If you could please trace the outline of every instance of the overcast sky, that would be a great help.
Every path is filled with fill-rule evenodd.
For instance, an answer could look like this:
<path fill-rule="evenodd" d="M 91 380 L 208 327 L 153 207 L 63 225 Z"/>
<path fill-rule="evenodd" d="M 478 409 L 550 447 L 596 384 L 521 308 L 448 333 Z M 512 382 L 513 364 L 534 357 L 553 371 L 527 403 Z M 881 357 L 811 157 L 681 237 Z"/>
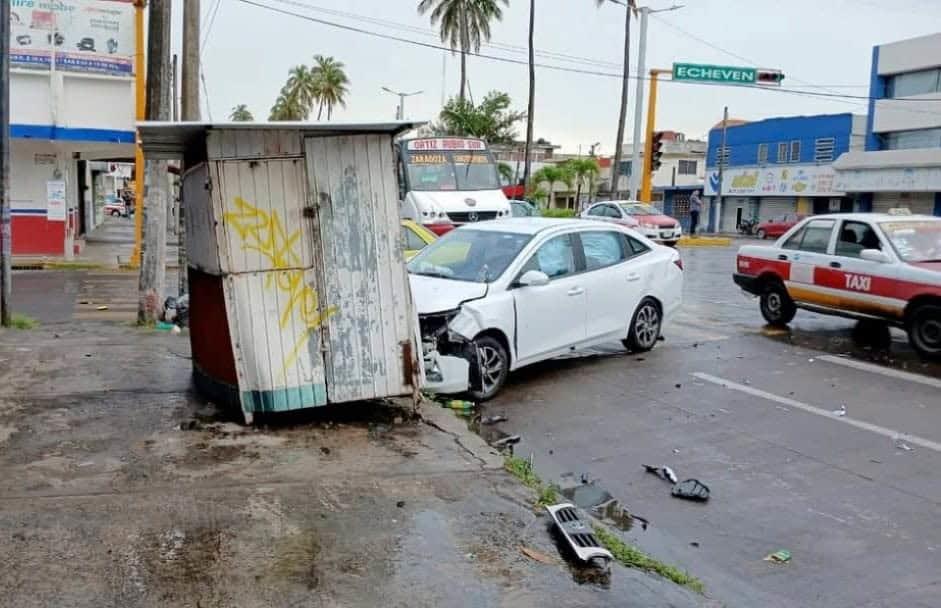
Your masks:
<path fill-rule="evenodd" d="M 646 67 L 670 68 L 674 61 L 780 68 L 786 73 L 785 87 L 856 96 L 867 96 L 872 45 L 941 31 L 941 0 L 682 0 L 686 7 L 650 17 Z M 331 55 L 345 64 L 351 82 L 347 108 L 335 111 L 335 121 L 384 120 L 393 117 L 398 99 L 380 90 L 383 85 L 401 91 L 425 91 L 407 100 L 407 118 L 422 120 L 435 119 L 443 97 L 458 94 L 459 59 L 441 51 L 347 31 L 233 0 L 203 1 L 203 66 L 212 118 L 223 121 L 235 104 L 246 103 L 258 119 L 265 118 L 292 65 L 311 62 L 314 54 Z M 570 73 L 538 68 L 534 132 L 573 153 L 599 141 L 601 154 L 613 153 L 621 80 L 612 76 Z M 731 116 L 751 120 L 772 116 L 846 112 L 865 113 L 865 100 L 833 100 L 745 88 L 665 84 L 661 87 L 656 128 L 683 131 L 690 137 L 704 137 L 728 104 Z M 538 56 L 536 62 L 619 75 L 623 48 L 624 8 L 611 3 L 596 9 L 595 0 L 537 0 L 536 49 L 549 55 Z M 427 17 L 417 15 L 417 0 L 250 0 L 250 2 L 423 43 L 441 44 Z M 468 59 L 469 86 L 476 101 L 492 88 L 508 92 L 518 110 L 526 110 L 527 88 L 526 45 L 529 1 L 511 0 L 501 22 L 492 24 L 492 45 L 480 52 L 524 62 L 520 65 L 473 57 Z M 181 33 L 182 0 L 174 0 L 176 43 Z M 636 70 L 637 21 L 632 22 L 631 72 Z M 626 142 L 632 135 L 634 85 L 632 81 Z M 667 8 L 672 0 L 648 0 L 652 8 Z"/>

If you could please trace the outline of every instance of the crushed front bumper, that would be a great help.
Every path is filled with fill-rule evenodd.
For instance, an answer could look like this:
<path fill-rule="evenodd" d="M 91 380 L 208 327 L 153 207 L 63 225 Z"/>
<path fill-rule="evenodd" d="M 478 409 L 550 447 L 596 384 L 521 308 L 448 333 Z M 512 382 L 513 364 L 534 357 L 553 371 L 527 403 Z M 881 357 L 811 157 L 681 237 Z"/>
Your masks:
<path fill-rule="evenodd" d="M 471 366 L 477 364 L 476 349 L 471 341 L 451 330 L 450 325 L 453 320 L 460 316 L 460 310 L 453 310 L 419 316 L 421 334 L 425 382 L 423 387 L 426 392 L 442 394 L 453 394 L 467 392 L 471 387 Z"/>

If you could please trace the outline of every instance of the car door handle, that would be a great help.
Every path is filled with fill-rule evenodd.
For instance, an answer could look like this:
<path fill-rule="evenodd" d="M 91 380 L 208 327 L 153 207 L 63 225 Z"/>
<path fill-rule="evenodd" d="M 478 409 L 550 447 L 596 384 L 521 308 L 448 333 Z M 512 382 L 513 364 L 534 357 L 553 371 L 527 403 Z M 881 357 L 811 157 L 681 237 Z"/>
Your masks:
<path fill-rule="evenodd" d="M 777 256 L 779 260 L 785 260 L 785 262 L 788 258 L 788 256 L 783 254 L 781 254 Z"/>
<path fill-rule="evenodd" d="M 584 293 L 584 289 L 579 287 L 575 287 L 570 289 L 567 293 L 568 296 L 575 296 L 580 295 Z"/>
<path fill-rule="evenodd" d="M 842 264 L 839 262 L 834 261 L 829 263 L 830 267 L 834 268 L 838 268 L 837 269 L 842 267 Z"/>
<path fill-rule="evenodd" d="M 641 275 L 634 273 L 627 275 L 627 281 L 630 282 L 634 282 L 640 280 L 640 276 Z"/>

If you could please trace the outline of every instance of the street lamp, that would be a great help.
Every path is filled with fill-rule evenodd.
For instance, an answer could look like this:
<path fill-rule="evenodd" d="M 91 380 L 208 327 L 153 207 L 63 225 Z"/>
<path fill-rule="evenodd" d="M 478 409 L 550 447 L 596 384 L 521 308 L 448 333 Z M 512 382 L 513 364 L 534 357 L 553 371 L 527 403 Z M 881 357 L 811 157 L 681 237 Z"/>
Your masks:
<path fill-rule="evenodd" d="M 380 90 L 398 96 L 400 100 L 396 113 L 396 120 L 404 120 L 405 116 L 404 106 L 405 108 L 405 98 L 411 96 L 422 94 L 424 91 L 419 91 L 408 93 L 395 91 L 383 85 Z"/>

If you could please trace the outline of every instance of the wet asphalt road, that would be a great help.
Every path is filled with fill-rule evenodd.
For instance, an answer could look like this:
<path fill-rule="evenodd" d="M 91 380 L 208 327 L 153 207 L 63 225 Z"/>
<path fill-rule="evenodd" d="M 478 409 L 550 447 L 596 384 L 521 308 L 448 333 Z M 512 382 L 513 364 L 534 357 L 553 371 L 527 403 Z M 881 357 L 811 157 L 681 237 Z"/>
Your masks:
<path fill-rule="evenodd" d="M 765 329 L 756 301 L 742 295 L 730 281 L 735 248 L 683 250 L 687 281 L 684 309 L 665 330 L 665 341 L 648 354 L 628 355 L 615 345 L 592 354 L 540 364 L 512 376 L 505 392 L 485 408 L 484 415 L 503 413 L 510 419 L 484 432 L 521 434 L 517 455 L 534 456 L 537 471 L 546 479 L 570 483 L 585 474 L 633 513 L 651 520 L 646 532 L 636 525 L 627 535 L 640 547 L 703 578 L 710 596 L 730 606 L 926 607 L 940 605 L 941 573 L 941 366 L 919 362 L 900 331 L 876 332 L 850 321 L 800 311 L 789 332 Z M 669 465 L 681 479 L 696 477 L 710 487 L 713 498 L 704 505 L 671 497 L 669 483 L 643 471 L 642 464 Z M 772 564 L 762 558 L 783 548 L 794 556 L 788 564 Z M 845 405 L 846 417 L 832 413 Z"/>

